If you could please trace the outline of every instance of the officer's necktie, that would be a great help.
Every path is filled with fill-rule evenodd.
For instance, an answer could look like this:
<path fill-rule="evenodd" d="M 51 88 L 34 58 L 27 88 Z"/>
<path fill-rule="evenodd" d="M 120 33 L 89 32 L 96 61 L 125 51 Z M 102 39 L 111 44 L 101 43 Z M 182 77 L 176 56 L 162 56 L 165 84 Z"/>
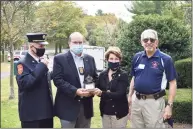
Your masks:
<path fill-rule="evenodd" d="M 41 60 L 39 57 L 39 62 L 40 64 Z"/>

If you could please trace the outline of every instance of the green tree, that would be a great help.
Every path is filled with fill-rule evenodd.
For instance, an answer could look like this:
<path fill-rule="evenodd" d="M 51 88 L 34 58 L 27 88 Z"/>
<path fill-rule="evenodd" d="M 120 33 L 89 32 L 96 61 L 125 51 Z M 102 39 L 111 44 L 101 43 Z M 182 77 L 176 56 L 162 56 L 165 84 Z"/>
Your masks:
<path fill-rule="evenodd" d="M 186 1 L 182 6 L 183 11 L 184 9 L 185 14 L 184 15 L 185 19 L 185 23 L 189 25 L 190 27 L 191 25 L 192 17 L 191 13 L 192 15 L 192 7 L 191 3 L 192 5 L 191 1 Z"/>
<path fill-rule="evenodd" d="M 100 16 L 104 15 L 102 10 L 100 9 L 98 9 L 96 13 L 96 16 Z"/>
<path fill-rule="evenodd" d="M 85 15 L 84 19 L 85 27 L 87 31 L 86 39 L 89 43 L 89 45 L 96 46 L 96 37 L 94 35 L 94 31 L 97 27 L 97 25 L 98 21 L 96 17 L 94 16 Z"/>
<path fill-rule="evenodd" d="M 4 62 L 5 60 L 5 49 L 7 48 L 8 44 L 8 36 L 3 29 L 2 31 L 1 29 L 1 62 Z"/>
<path fill-rule="evenodd" d="M 91 16 L 86 16 L 84 21 L 87 29 L 88 34 L 86 38 L 90 45 L 93 45 L 102 46 L 106 48 L 109 46 L 115 46 L 116 44 L 116 37 L 114 37 L 114 32 L 116 28 L 116 23 L 117 25 L 118 20 L 114 14 L 108 13 L 103 13 L 103 15 Z"/>
<path fill-rule="evenodd" d="M 167 15 L 172 16 L 177 19 L 182 20 L 189 23 L 190 19 L 191 4 L 190 2 L 180 1 L 134 1 L 133 0 L 132 5 L 129 9 L 129 7 L 126 7 L 127 10 L 132 13 L 135 14 L 134 17 L 138 15 L 145 15 L 152 14 Z"/>
<path fill-rule="evenodd" d="M 142 32 L 146 29 L 150 28 L 154 29 L 158 32 L 159 42 L 159 49 L 164 52 L 167 53 L 173 57 L 174 61 L 183 58 L 190 57 L 191 55 L 191 51 L 189 51 L 190 45 L 191 45 L 190 40 L 190 32 L 183 22 L 173 18 L 174 17 L 155 15 L 140 15 L 135 17 L 135 18 L 130 24 L 126 25 L 124 29 L 123 28 L 124 33 L 122 33 L 119 35 L 117 43 L 118 43 L 123 53 L 123 60 L 122 64 L 125 68 L 126 70 L 130 71 L 131 65 L 131 61 L 134 54 L 139 51 L 142 51 L 143 49 L 140 42 L 140 36 Z"/>
<path fill-rule="evenodd" d="M 141 15 L 156 14 L 161 14 L 161 11 L 163 7 L 165 4 L 165 2 L 163 1 L 132 1 L 132 6 L 129 8 L 130 7 L 126 7 L 127 10 L 132 13 L 137 15 Z"/>
<path fill-rule="evenodd" d="M 84 28 L 83 15 L 84 15 L 82 9 L 77 7 L 76 7 L 75 3 L 66 1 L 55 1 L 53 2 L 43 2 L 38 5 L 38 9 L 36 13 L 37 21 L 39 24 L 35 29 L 39 31 L 40 30 L 42 30 L 48 33 L 48 39 L 50 42 L 55 44 L 55 54 L 59 53 L 58 52 L 58 47 L 59 49 L 60 54 L 63 46 L 64 49 L 68 47 L 67 41 L 70 34 L 75 31 L 79 31 L 80 32 L 84 34 L 82 35 L 86 35 L 86 29 Z"/>
<path fill-rule="evenodd" d="M 13 55 L 14 45 L 15 47 L 17 43 L 20 43 L 24 41 L 24 36 L 28 29 L 28 26 L 30 26 L 32 18 L 30 14 L 34 12 L 31 12 L 32 9 L 33 11 L 34 6 L 33 6 L 35 2 L 29 1 L 2 1 L 1 4 L 1 26 L 3 31 L 0 34 L 4 36 L 4 41 L 7 41 L 9 48 L 10 55 L 11 59 L 10 64 L 10 94 L 9 99 L 13 99 L 15 97 L 14 94 L 14 84 L 13 77 L 14 79 L 13 70 L 14 66 L 13 65 Z"/>

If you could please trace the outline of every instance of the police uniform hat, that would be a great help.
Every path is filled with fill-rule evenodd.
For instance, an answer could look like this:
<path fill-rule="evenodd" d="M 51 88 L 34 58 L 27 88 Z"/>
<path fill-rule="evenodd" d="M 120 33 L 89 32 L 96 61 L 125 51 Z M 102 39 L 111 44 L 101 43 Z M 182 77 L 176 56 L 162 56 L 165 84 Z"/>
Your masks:
<path fill-rule="evenodd" d="M 37 43 L 45 45 L 48 44 L 48 43 L 49 42 L 45 41 L 45 37 L 48 35 L 45 33 L 27 33 L 26 35 L 28 39 L 28 43 L 29 42 Z"/>

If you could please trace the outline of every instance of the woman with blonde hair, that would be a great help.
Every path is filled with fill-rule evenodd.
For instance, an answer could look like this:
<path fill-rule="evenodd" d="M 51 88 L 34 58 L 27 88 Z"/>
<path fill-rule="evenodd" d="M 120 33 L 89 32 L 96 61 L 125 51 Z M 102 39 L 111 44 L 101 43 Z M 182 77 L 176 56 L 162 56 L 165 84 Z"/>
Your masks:
<path fill-rule="evenodd" d="M 128 74 L 124 71 L 120 69 L 120 63 L 122 59 L 122 54 L 119 48 L 117 47 L 109 47 L 105 54 L 105 58 L 108 64 L 108 68 L 102 72 L 100 73 L 98 81 L 96 84 L 96 89 L 94 93 L 98 96 L 101 97 L 100 100 L 100 113 L 102 118 L 102 122 L 103 128 L 125 128 L 127 124 L 128 119 L 127 114 L 128 116 L 128 102 L 126 92 L 128 85 L 129 85 L 128 80 Z"/>

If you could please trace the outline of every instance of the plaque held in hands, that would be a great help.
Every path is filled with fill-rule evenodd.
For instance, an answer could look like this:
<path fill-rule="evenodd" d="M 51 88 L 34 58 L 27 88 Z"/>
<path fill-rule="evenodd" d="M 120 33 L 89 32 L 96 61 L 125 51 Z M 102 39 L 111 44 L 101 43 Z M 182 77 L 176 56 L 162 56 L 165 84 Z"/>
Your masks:
<path fill-rule="evenodd" d="M 88 75 L 85 79 L 84 82 L 84 88 L 89 91 L 94 91 L 95 89 L 95 84 L 92 77 Z"/>

